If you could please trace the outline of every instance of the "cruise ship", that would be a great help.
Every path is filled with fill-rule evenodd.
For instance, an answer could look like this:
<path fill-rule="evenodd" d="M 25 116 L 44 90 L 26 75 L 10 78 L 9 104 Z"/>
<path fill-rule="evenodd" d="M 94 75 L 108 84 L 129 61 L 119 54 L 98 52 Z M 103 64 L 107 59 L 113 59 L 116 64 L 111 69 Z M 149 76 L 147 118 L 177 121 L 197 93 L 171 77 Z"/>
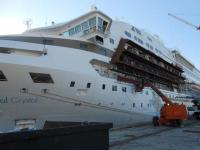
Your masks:
<path fill-rule="evenodd" d="M 158 112 L 163 104 L 161 99 L 150 87 L 146 87 L 141 90 L 139 85 L 144 81 L 151 82 L 173 101 L 179 103 L 184 103 L 188 106 L 192 105 L 191 100 L 195 97 L 199 97 L 200 74 L 199 70 L 180 53 L 180 51 L 167 48 L 158 36 L 153 35 L 125 22 L 114 20 L 99 10 L 93 8 L 93 10 L 77 18 L 67 22 L 29 30 L 19 35 L 9 35 L 0 37 L 0 132 L 7 132 L 19 130 L 24 128 L 41 129 L 46 121 L 92 122 L 112 122 L 115 127 L 122 127 L 150 121 L 157 111 Z"/>

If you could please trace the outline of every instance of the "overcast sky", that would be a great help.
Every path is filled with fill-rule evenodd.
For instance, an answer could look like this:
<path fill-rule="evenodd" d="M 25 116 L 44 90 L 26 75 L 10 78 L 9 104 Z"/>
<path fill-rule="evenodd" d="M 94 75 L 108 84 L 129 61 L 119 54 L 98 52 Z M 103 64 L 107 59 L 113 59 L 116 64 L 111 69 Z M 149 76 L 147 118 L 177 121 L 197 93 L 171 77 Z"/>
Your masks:
<path fill-rule="evenodd" d="M 200 69 L 200 32 L 191 27 L 180 22 L 168 16 L 169 12 L 187 20 L 192 23 L 196 25 L 200 25 L 200 0 L 131 0 L 0 0 L 0 35 L 6 34 L 17 33 L 23 32 L 27 27 L 22 23 L 28 18 L 32 18 L 32 24 L 31 28 L 49 25 L 53 21 L 56 23 L 64 22 L 79 16 L 89 11 L 91 5 L 94 4 L 98 7 L 99 10 L 105 13 L 115 20 L 116 17 L 120 18 L 124 21 L 136 26 L 141 29 L 144 29 L 150 32 L 159 36 L 168 48 L 174 48 L 178 49 L 181 53 Z"/>

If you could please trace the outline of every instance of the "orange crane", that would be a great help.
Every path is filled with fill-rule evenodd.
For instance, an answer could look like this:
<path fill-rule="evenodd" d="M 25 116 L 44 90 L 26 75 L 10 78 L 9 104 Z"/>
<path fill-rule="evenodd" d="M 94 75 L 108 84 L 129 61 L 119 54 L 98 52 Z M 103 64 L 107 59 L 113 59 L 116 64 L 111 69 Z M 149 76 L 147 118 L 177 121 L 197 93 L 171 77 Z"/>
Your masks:
<path fill-rule="evenodd" d="M 145 87 L 151 87 L 161 98 L 164 103 L 160 111 L 160 116 L 157 116 L 153 117 L 153 123 L 155 126 L 162 125 L 170 124 L 171 125 L 180 126 L 183 120 L 186 120 L 188 117 L 187 109 L 185 105 L 181 104 L 174 103 L 167 97 L 156 87 L 153 84 L 149 83 L 148 83 L 143 85 L 143 89 Z M 139 88 L 141 89 L 141 85 Z"/>
<path fill-rule="evenodd" d="M 197 26 L 185 20 L 170 13 L 167 14 L 177 20 L 179 20 L 179 21 L 184 23 L 197 29 L 198 30 L 200 30 L 200 26 Z"/>
<path fill-rule="evenodd" d="M 140 92 L 142 91 L 144 87 L 151 87 L 160 97 L 164 103 L 160 110 L 160 116 L 154 116 L 152 120 L 154 125 L 155 126 L 171 124 L 170 125 L 180 126 L 183 120 L 185 120 L 188 118 L 188 114 L 187 109 L 185 105 L 181 104 L 174 103 L 167 97 L 155 86 L 152 83 L 148 82 L 146 83 L 143 79 L 142 81 L 138 81 L 133 79 L 129 79 L 125 77 L 119 76 L 118 75 L 118 80 L 130 83 L 134 83 L 136 86 L 135 92 Z"/>

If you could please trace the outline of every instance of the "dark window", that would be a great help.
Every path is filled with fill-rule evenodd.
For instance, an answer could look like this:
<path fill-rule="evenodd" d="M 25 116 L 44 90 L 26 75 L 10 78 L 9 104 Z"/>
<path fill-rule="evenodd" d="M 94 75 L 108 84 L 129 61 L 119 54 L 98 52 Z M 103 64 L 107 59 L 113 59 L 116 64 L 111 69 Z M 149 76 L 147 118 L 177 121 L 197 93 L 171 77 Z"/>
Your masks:
<path fill-rule="evenodd" d="M 134 26 L 130 29 L 135 32 L 135 28 Z"/>
<path fill-rule="evenodd" d="M 138 37 L 138 42 L 141 44 L 143 44 L 143 40 L 142 40 L 139 38 Z"/>
<path fill-rule="evenodd" d="M 54 83 L 54 82 L 50 74 L 38 73 L 34 73 L 30 72 L 30 75 L 33 81 L 33 82 L 38 83 Z"/>
<path fill-rule="evenodd" d="M 3 73 L 4 72 L 0 71 L 0 81 L 7 81 L 7 79 Z"/>
<path fill-rule="evenodd" d="M 129 37 L 130 39 L 131 37 L 131 33 L 130 33 L 126 31 L 125 30 L 125 35 Z"/>
<path fill-rule="evenodd" d="M 75 85 L 75 81 L 71 81 L 70 86 L 70 87 L 74 87 Z"/>
<path fill-rule="evenodd" d="M 141 109 L 143 107 L 143 103 L 141 103 Z"/>
<path fill-rule="evenodd" d="M 135 103 L 133 103 L 133 108 L 135 108 Z"/>
<path fill-rule="evenodd" d="M 141 35 L 141 31 L 139 29 L 135 28 L 136 32 L 140 35 Z"/>
<path fill-rule="evenodd" d="M 87 83 L 87 88 L 90 88 L 91 87 L 91 83 Z"/>
<path fill-rule="evenodd" d="M 110 43 L 113 44 L 114 44 L 114 39 L 110 38 Z"/>
<path fill-rule="evenodd" d="M 122 87 L 122 92 L 126 92 L 126 87 Z"/>
<path fill-rule="evenodd" d="M 100 43 L 101 44 L 103 44 L 104 41 L 102 37 L 98 36 L 96 36 L 96 41 Z"/>
<path fill-rule="evenodd" d="M 134 37 L 135 41 L 138 41 L 138 39 L 135 35 Z"/>
<path fill-rule="evenodd" d="M 112 85 L 112 91 L 117 91 L 117 86 Z"/>
<path fill-rule="evenodd" d="M 149 37 L 146 38 L 151 42 L 152 42 L 152 39 Z"/>
<path fill-rule="evenodd" d="M 105 90 L 106 85 L 104 84 L 102 84 L 102 89 Z"/>
<path fill-rule="evenodd" d="M 150 49 L 153 50 L 153 46 L 151 45 L 150 44 Z"/>
<path fill-rule="evenodd" d="M 149 49 L 150 46 L 149 43 L 146 43 L 146 45 Z"/>

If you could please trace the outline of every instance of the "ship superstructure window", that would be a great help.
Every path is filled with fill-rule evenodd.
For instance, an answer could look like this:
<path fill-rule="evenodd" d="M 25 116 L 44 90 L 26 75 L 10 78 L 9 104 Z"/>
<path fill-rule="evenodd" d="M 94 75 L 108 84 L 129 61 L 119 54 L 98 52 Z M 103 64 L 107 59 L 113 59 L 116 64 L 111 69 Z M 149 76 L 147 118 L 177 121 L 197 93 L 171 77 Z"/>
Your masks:
<path fill-rule="evenodd" d="M 104 84 L 102 84 L 102 89 L 105 90 L 106 85 Z"/>
<path fill-rule="evenodd" d="M 6 77 L 0 69 L 0 81 L 7 81 L 7 78 Z"/>
<path fill-rule="evenodd" d="M 142 39 L 141 39 L 136 36 L 134 36 L 135 41 L 136 41 L 141 44 L 143 45 L 143 43 L 144 43 Z"/>
<path fill-rule="evenodd" d="M 141 35 L 141 31 L 139 29 L 135 28 L 135 30 L 137 34 Z"/>
<path fill-rule="evenodd" d="M 131 30 L 135 32 L 135 28 L 136 27 L 132 26 Z"/>
<path fill-rule="evenodd" d="M 150 47 L 149 43 L 146 43 L 146 47 L 149 48 Z"/>
<path fill-rule="evenodd" d="M 70 83 L 70 87 L 74 87 L 75 85 L 75 81 L 71 81 Z"/>
<path fill-rule="evenodd" d="M 150 49 L 153 50 L 153 46 L 151 45 L 150 44 Z"/>
<path fill-rule="evenodd" d="M 98 18 L 98 30 L 103 32 L 103 19 L 99 17 Z"/>
<path fill-rule="evenodd" d="M 133 108 L 135 108 L 135 103 L 133 103 Z"/>
<path fill-rule="evenodd" d="M 126 87 L 122 87 L 122 92 L 126 92 Z"/>
<path fill-rule="evenodd" d="M 108 22 L 103 20 L 102 18 L 98 17 L 98 26 L 97 30 L 99 30 L 101 32 L 105 32 L 106 29 L 108 25 Z"/>
<path fill-rule="evenodd" d="M 91 18 L 89 21 L 89 24 L 90 28 L 96 27 L 96 17 L 93 17 L 95 18 Z"/>
<path fill-rule="evenodd" d="M 96 42 L 101 43 L 99 44 L 103 44 L 104 41 L 103 38 L 97 35 L 96 38 Z"/>
<path fill-rule="evenodd" d="M 50 74 L 40 73 L 35 73 L 31 72 L 29 73 L 33 81 L 33 82 L 38 83 L 54 83 L 54 82 Z"/>
<path fill-rule="evenodd" d="M 135 27 L 133 25 L 131 29 L 131 30 L 135 32 L 140 35 L 141 35 L 141 31 Z"/>
<path fill-rule="evenodd" d="M 75 28 L 75 32 L 78 33 L 81 31 L 81 25 L 77 25 Z"/>
<path fill-rule="evenodd" d="M 127 31 L 124 32 L 127 37 L 131 38 L 131 33 L 130 33 Z"/>
<path fill-rule="evenodd" d="M 117 86 L 113 85 L 112 86 L 112 91 L 117 91 Z"/>
<path fill-rule="evenodd" d="M 146 38 L 151 42 L 152 42 L 152 39 L 149 37 Z"/>
<path fill-rule="evenodd" d="M 82 30 L 88 30 L 89 28 L 88 22 L 84 22 L 80 25 L 82 26 Z"/>
<path fill-rule="evenodd" d="M 69 36 L 76 34 L 75 33 L 75 32 L 74 28 L 71 29 L 67 32 L 69 32 Z"/>
<path fill-rule="evenodd" d="M 91 87 L 91 83 L 87 83 L 87 88 L 90 88 Z"/>
<path fill-rule="evenodd" d="M 114 39 L 111 38 L 109 39 L 111 44 L 114 44 Z"/>

